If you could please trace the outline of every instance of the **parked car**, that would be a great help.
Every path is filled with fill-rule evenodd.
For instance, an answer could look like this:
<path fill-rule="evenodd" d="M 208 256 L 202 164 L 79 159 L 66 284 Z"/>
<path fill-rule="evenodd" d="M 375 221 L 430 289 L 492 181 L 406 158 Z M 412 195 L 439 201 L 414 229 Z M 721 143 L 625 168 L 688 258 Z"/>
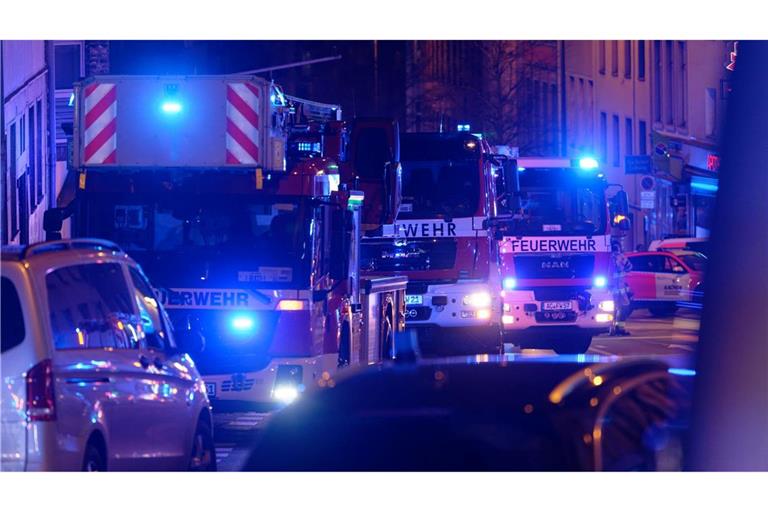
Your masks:
<path fill-rule="evenodd" d="M 672 316 L 680 305 L 701 303 L 703 292 L 703 278 L 706 265 L 706 257 L 696 251 L 677 251 L 671 252 L 661 251 L 627 253 L 627 257 L 632 267 L 625 277 L 630 294 L 630 309 L 648 308 L 653 316 Z"/>
<path fill-rule="evenodd" d="M 667 238 L 669 239 L 651 241 L 648 248 L 649 251 L 664 251 L 672 249 L 693 251 L 702 253 L 707 255 L 709 250 L 709 238 Z"/>
<path fill-rule="evenodd" d="M 286 408 L 272 418 L 243 469 L 274 471 L 537 471 L 620 470 L 679 470 L 682 466 L 682 434 L 689 421 L 692 377 L 694 373 L 686 361 L 664 361 L 646 358 L 609 358 L 593 355 L 530 357 L 508 354 L 429 360 L 364 369 Z"/>
<path fill-rule="evenodd" d="M 204 383 L 190 357 L 177 348 L 168 318 L 139 266 L 117 246 L 104 240 L 75 239 L 2 248 L 2 449 L 2 470 L 176 470 L 185 469 L 214 470 L 216 466 L 211 410 Z"/>

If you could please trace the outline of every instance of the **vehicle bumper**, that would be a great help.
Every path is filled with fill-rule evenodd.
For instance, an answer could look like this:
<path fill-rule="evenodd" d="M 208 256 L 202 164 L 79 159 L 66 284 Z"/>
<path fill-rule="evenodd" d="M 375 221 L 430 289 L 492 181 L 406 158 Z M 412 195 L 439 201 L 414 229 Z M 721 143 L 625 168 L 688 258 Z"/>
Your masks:
<path fill-rule="evenodd" d="M 504 333 L 530 333 L 566 332 L 576 329 L 585 334 L 589 333 L 598 334 L 608 331 L 614 320 L 616 313 L 616 307 L 615 302 L 613 310 L 602 310 L 599 305 L 605 301 L 614 301 L 613 294 L 607 290 L 590 290 L 590 304 L 591 308 L 586 311 L 580 311 L 576 300 L 571 301 L 571 313 L 567 313 L 574 318 L 559 320 L 555 319 L 549 320 L 542 318 L 543 308 L 543 303 L 548 301 L 536 300 L 533 291 L 527 290 L 519 291 L 505 291 L 503 300 L 502 327 Z"/>
<path fill-rule="evenodd" d="M 267 367 L 259 371 L 228 374 L 204 375 L 203 379 L 214 411 L 229 408 L 238 404 L 248 408 L 265 408 L 278 407 L 285 404 L 285 398 L 281 399 L 279 389 L 293 388 L 300 394 L 327 381 L 324 376 L 329 377 L 337 371 L 338 363 L 338 353 L 309 357 L 283 358 L 274 358 Z M 300 376 L 287 377 L 288 373 L 300 367 Z"/>
<path fill-rule="evenodd" d="M 434 327 L 447 328 L 498 328 L 500 320 L 501 302 L 497 291 L 485 282 L 461 282 L 459 283 L 429 285 L 426 292 L 422 294 L 422 305 L 406 305 L 406 326 L 410 328 Z M 488 293 L 491 299 L 490 305 L 477 307 L 463 303 L 466 296 L 483 292 Z"/>
<path fill-rule="evenodd" d="M 422 355 L 450 355 L 467 354 L 498 353 L 501 349 L 501 332 L 498 325 L 459 327 L 443 327 L 435 325 L 421 325 L 417 327 L 408 325 L 405 329 L 416 331 L 420 351 Z"/>

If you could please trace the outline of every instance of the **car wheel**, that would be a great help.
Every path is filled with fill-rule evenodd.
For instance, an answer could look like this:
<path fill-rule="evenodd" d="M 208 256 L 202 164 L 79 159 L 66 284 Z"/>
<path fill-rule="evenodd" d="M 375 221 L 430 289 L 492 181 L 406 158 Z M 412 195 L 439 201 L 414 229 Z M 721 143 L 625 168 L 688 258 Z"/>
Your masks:
<path fill-rule="evenodd" d="M 582 335 L 580 336 L 576 336 L 569 338 L 565 338 L 560 341 L 554 343 L 553 350 L 558 354 L 582 354 L 587 352 L 591 343 L 592 337 L 590 336 Z"/>
<path fill-rule="evenodd" d="M 198 423 L 193 440 L 192 450 L 190 460 L 189 471 L 216 471 L 216 458 L 214 441 L 211 428 L 208 422 L 201 418 Z"/>
<path fill-rule="evenodd" d="M 105 456 L 102 451 L 94 443 L 90 442 L 86 448 L 83 461 L 82 471 L 87 472 L 103 472 L 107 470 Z"/>

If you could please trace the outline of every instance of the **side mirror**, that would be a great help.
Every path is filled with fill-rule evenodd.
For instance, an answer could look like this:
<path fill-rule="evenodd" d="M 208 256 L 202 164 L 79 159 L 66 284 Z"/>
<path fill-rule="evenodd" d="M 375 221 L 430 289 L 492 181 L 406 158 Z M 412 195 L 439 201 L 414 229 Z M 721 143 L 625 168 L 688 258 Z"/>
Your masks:
<path fill-rule="evenodd" d="M 46 240 L 57 240 L 61 239 L 61 232 L 65 216 L 63 208 L 50 208 L 44 212 L 43 221 L 43 227 L 46 234 Z"/>
<path fill-rule="evenodd" d="M 349 218 L 350 212 L 346 210 L 334 210 L 331 215 L 331 248 L 330 277 L 335 280 L 341 280 L 346 279 L 349 275 L 349 264 L 351 247 L 349 226 L 351 223 Z"/>
<path fill-rule="evenodd" d="M 625 217 L 626 218 L 622 218 L 617 224 L 616 227 L 623 231 L 629 231 L 631 228 L 631 223 L 629 219 Z"/>
<path fill-rule="evenodd" d="M 510 211 L 517 211 L 520 207 L 520 187 L 517 160 L 513 159 L 503 161 L 502 166 L 502 172 L 503 172 L 505 192 L 508 197 L 507 209 Z"/>
<path fill-rule="evenodd" d="M 181 352 L 189 353 L 194 356 L 203 352 L 205 348 L 205 339 L 201 332 L 197 330 L 183 329 L 174 332 L 176 343 Z"/>
<path fill-rule="evenodd" d="M 628 195 L 624 190 L 619 190 L 612 199 L 612 202 L 614 206 L 614 214 L 618 214 L 626 216 L 629 214 Z"/>

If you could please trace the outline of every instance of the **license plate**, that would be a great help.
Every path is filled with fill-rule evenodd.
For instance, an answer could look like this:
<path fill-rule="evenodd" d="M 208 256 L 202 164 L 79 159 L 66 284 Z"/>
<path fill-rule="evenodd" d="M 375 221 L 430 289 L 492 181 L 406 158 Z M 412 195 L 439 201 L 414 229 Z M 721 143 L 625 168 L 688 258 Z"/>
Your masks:
<path fill-rule="evenodd" d="M 207 395 L 210 397 L 215 397 L 216 393 L 216 383 L 205 383 Z"/>
<path fill-rule="evenodd" d="M 556 311 L 571 310 L 572 306 L 571 301 L 553 301 L 549 302 L 543 302 L 543 310 L 548 311 Z"/>
<path fill-rule="evenodd" d="M 405 300 L 405 304 L 408 305 L 422 305 L 423 303 L 423 296 L 421 295 L 406 295 Z"/>

